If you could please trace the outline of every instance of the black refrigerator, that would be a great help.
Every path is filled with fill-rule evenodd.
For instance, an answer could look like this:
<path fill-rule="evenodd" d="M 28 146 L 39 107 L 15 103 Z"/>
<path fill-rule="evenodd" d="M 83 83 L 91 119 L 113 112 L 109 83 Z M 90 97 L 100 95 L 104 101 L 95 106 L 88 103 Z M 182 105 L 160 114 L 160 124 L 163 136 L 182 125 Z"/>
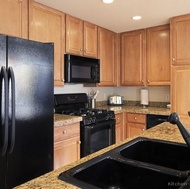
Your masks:
<path fill-rule="evenodd" d="M 0 189 L 10 189 L 20 184 L 53 170 L 53 75 L 54 49 L 53 44 L 48 43 L 48 44 L 23 39 L 0 35 L 0 101 L 1 99 L 0 115 Z"/>

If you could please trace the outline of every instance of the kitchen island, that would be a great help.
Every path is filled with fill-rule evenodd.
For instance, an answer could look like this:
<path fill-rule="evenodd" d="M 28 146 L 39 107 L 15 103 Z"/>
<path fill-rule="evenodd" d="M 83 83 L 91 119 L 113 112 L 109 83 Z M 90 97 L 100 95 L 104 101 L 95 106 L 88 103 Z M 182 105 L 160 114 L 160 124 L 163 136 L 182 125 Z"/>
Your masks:
<path fill-rule="evenodd" d="M 62 172 L 71 168 L 75 166 L 91 159 L 99 155 L 117 147 L 123 144 L 128 142 L 137 137 L 132 137 L 134 138 L 128 138 L 124 141 L 118 143 L 114 145 L 108 147 L 95 153 L 81 159 L 73 163 L 63 167 L 41 176 L 17 187 L 14 188 L 17 189 L 29 189 L 27 188 L 34 189 L 48 189 L 52 188 L 61 189 L 75 189 L 79 188 L 79 187 L 72 185 L 58 179 L 58 175 Z M 159 125 L 145 131 L 140 135 L 139 136 L 155 139 L 159 139 L 169 141 L 183 143 L 185 143 L 184 140 L 181 135 L 177 126 L 176 125 L 172 125 L 169 123 L 163 123 Z M 181 122 L 185 125 L 186 129 L 190 131 L 190 119 L 188 120 L 181 120 Z"/>

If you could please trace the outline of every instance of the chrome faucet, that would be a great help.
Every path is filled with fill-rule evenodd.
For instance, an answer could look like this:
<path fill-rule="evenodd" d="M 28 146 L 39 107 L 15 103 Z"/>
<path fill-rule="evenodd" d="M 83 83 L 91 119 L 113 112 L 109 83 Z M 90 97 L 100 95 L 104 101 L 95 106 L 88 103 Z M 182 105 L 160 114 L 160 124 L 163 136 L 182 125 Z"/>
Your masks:
<path fill-rule="evenodd" d="M 172 124 L 177 124 L 178 127 L 185 141 L 189 148 L 190 146 L 190 134 L 183 125 L 180 121 L 179 116 L 176 112 L 174 112 L 169 115 L 171 116 L 169 116 L 167 121 L 171 123 Z"/>

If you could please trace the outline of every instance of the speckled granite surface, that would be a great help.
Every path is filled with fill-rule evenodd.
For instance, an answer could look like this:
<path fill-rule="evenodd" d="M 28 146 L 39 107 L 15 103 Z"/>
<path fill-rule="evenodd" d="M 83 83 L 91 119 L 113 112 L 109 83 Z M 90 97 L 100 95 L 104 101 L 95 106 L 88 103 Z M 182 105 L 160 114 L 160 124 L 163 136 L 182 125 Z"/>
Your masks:
<path fill-rule="evenodd" d="M 58 189 L 77 189 L 78 187 L 72 185 L 58 179 L 58 175 L 62 172 L 83 162 L 87 161 L 92 158 L 112 149 L 135 138 L 134 136 L 133 138 L 129 138 L 124 141 L 108 147 L 95 153 L 83 158 L 78 161 L 68 165 L 60 168 L 56 170 L 41 176 L 15 188 L 16 189 L 49 189 L 53 188 Z M 140 136 L 157 139 L 166 140 L 176 142 L 184 143 L 184 141 L 176 125 L 172 125 L 168 123 L 163 123 L 159 125 L 143 132 Z M 190 118 L 185 124 L 182 120 L 182 122 L 186 128 L 190 131 Z"/>
<path fill-rule="evenodd" d="M 60 114 L 54 114 L 54 127 L 58 127 L 64 125 L 72 124 L 78 122 L 80 122 L 82 119 L 82 117 L 76 116 L 72 116 Z"/>
<path fill-rule="evenodd" d="M 171 113 L 170 109 L 164 108 L 152 107 L 142 108 L 142 106 L 125 106 L 127 105 L 119 106 L 108 106 L 104 105 L 106 106 L 99 106 L 96 108 L 100 109 L 104 109 L 113 110 L 116 114 L 118 113 L 127 112 L 134 113 L 151 114 L 168 115 Z M 78 116 L 74 116 L 59 114 L 54 114 L 54 127 L 58 127 L 62 125 L 72 124 L 73 123 L 79 122 L 83 119 L 82 118 Z"/>
<path fill-rule="evenodd" d="M 106 109 L 115 111 L 115 113 L 126 112 L 134 113 L 151 114 L 165 115 L 169 115 L 171 112 L 171 110 L 166 108 L 152 107 L 148 107 L 144 108 L 141 106 L 128 106 L 124 105 L 122 106 L 99 106 L 98 108 Z"/>

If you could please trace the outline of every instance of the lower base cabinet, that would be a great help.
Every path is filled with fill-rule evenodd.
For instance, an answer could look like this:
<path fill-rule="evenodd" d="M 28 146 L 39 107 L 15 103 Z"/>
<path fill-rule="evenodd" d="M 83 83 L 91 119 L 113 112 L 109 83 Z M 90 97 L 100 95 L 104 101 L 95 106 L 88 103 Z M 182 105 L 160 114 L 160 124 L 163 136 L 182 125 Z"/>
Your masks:
<path fill-rule="evenodd" d="M 126 133 L 125 131 L 126 137 L 131 137 L 141 134 L 146 128 L 146 115 L 144 114 L 130 113 L 126 113 Z"/>
<path fill-rule="evenodd" d="M 54 130 L 54 170 L 60 167 L 64 166 L 77 160 L 80 159 L 80 123 L 75 123 L 73 124 L 65 125 L 58 127 L 57 126 Z"/>

